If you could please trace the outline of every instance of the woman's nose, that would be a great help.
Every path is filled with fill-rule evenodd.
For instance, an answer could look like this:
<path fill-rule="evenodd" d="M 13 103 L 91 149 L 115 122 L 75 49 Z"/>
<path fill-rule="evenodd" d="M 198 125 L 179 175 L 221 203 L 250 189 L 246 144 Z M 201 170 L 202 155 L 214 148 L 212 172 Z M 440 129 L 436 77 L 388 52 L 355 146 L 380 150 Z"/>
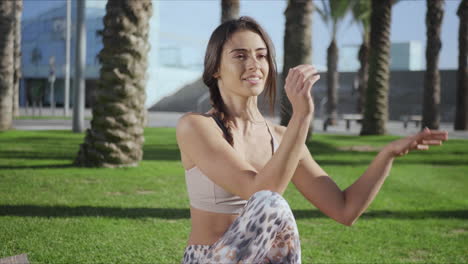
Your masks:
<path fill-rule="evenodd" d="M 251 70 L 252 69 L 258 69 L 260 66 L 259 61 L 257 59 L 253 58 L 249 58 L 248 60 L 247 58 L 247 69 Z"/>

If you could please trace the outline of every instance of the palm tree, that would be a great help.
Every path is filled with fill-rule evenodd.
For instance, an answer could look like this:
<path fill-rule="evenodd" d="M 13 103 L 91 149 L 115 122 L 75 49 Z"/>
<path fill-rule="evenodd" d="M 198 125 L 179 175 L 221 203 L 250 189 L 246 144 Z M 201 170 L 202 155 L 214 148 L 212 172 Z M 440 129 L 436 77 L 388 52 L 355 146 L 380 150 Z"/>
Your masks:
<path fill-rule="evenodd" d="M 14 27 L 15 25 L 14 34 L 14 73 L 13 90 L 14 88 L 13 97 L 13 116 L 19 116 L 19 82 L 22 76 L 21 71 L 21 18 L 23 6 L 23 0 L 16 0 L 14 7 Z"/>
<path fill-rule="evenodd" d="M 338 48 L 336 42 L 337 33 L 341 23 L 354 4 L 354 1 L 342 0 L 330 0 L 328 1 L 322 0 L 322 8 L 316 8 L 325 23 L 328 25 L 331 37 L 331 41 L 327 51 L 327 86 L 328 90 L 327 95 L 327 113 L 328 117 L 326 121 L 329 125 L 335 125 L 337 121 L 337 111 L 338 95 L 337 91 L 339 83 L 338 64 Z"/>
<path fill-rule="evenodd" d="M 360 68 L 358 72 L 358 92 L 357 113 L 363 114 L 364 107 L 365 101 L 365 94 L 367 85 L 368 77 L 368 61 L 370 46 L 369 40 L 370 30 L 370 24 L 371 2 L 370 0 L 362 0 L 357 2 L 356 2 L 352 9 L 352 13 L 355 21 L 357 23 L 362 35 L 362 43 L 359 49 L 358 55 L 358 59 L 360 63 Z"/>
<path fill-rule="evenodd" d="M 371 7 L 371 20 L 370 43 L 371 48 L 369 58 L 369 77 L 367 87 L 363 122 L 360 135 L 381 135 L 386 133 L 386 124 L 388 117 L 388 95 L 390 71 L 389 70 L 390 46 L 391 14 L 392 5 L 394 1 L 390 0 L 372 0 Z"/>
<path fill-rule="evenodd" d="M 129 166 L 136 166 L 142 158 L 142 147 L 144 140 L 143 132 L 147 117 L 147 113 L 144 106 L 146 97 L 145 90 L 146 83 L 147 55 L 150 47 L 148 42 L 149 22 L 152 12 L 152 5 L 151 0 L 113 0 L 106 3 L 106 14 L 103 20 L 105 28 L 100 32 L 103 39 L 103 48 L 98 55 L 101 66 L 98 87 L 95 92 L 95 102 L 92 107 L 93 117 L 91 124 L 91 128 L 87 130 L 85 141 L 81 146 L 75 164 L 82 166 L 116 167 Z"/>
<path fill-rule="evenodd" d="M 221 0 L 221 8 L 222 12 L 221 17 L 221 23 L 225 22 L 229 20 L 235 19 L 239 17 L 239 7 L 240 5 L 239 0 Z"/>
<path fill-rule="evenodd" d="M 440 34 L 444 11 L 444 0 L 427 0 L 426 26 L 427 30 L 426 61 L 426 65 L 425 80 L 423 96 L 423 111 L 422 127 L 427 127 L 431 129 L 438 129 L 440 121 L 440 112 L 439 108 L 440 102 L 440 75 L 438 67 L 439 53 L 442 45 L 440 37 Z"/>
<path fill-rule="evenodd" d="M 456 130 L 468 130 L 468 67 L 467 63 L 468 51 L 468 0 L 462 0 L 457 11 L 457 15 L 458 15 L 460 19 L 459 34 L 458 38 L 459 44 L 458 68 L 457 75 L 457 89 L 456 110 L 454 128 Z"/>
<path fill-rule="evenodd" d="M 12 125 L 13 112 L 13 92 L 14 70 L 13 66 L 14 60 L 14 33 L 15 29 L 14 22 L 14 1 L 0 1 L 0 114 L 0 131 L 4 131 L 10 129 Z"/>
<path fill-rule="evenodd" d="M 284 13 L 286 19 L 284 39 L 284 61 L 281 79 L 283 84 L 287 76 L 289 69 L 300 64 L 310 64 L 311 62 L 312 47 L 311 40 L 313 4 L 311 0 L 289 0 L 288 5 Z M 290 120 L 292 113 L 292 107 L 284 89 L 280 89 L 280 106 L 281 104 L 280 115 L 281 118 L 280 125 L 287 126 Z M 310 128 L 308 132 L 307 139 L 310 138 L 312 128 Z"/>

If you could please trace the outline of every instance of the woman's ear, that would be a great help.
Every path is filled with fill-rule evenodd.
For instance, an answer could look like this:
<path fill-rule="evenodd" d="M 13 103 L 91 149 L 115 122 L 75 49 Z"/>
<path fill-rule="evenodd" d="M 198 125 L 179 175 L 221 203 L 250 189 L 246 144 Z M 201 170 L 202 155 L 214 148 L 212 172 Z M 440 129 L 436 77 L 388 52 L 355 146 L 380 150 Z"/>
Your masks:
<path fill-rule="evenodd" d="M 217 72 L 213 74 L 213 77 L 217 79 L 219 78 L 219 73 Z"/>

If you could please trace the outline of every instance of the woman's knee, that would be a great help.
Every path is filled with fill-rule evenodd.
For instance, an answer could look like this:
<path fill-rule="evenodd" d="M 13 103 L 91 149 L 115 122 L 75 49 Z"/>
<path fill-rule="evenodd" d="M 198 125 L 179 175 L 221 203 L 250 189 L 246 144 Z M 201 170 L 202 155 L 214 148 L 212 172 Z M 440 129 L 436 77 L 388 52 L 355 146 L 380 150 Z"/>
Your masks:
<path fill-rule="evenodd" d="M 268 190 L 260 190 L 262 191 L 258 191 L 251 196 L 249 200 L 257 200 L 271 203 L 274 208 L 278 205 L 287 205 L 288 208 L 290 206 L 289 205 L 287 201 L 283 198 L 283 196 L 276 192 Z"/>
<path fill-rule="evenodd" d="M 284 215 L 285 212 L 288 215 L 292 215 L 292 212 L 287 201 L 282 197 L 279 193 L 268 190 L 262 190 L 253 194 L 249 200 L 252 202 L 251 206 L 254 211 L 256 211 L 256 214 L 260 214 L 264 212 L 269 216 L 277 216 Z"/>

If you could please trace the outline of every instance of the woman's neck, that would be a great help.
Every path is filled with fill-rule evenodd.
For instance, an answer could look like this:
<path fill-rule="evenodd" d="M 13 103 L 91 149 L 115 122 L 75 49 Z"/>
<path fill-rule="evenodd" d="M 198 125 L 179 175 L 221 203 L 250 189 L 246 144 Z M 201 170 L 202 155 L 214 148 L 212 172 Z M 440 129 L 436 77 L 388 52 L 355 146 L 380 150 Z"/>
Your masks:
<path fill-rule="evenodd" d="M 230 119 L 234 124 L 237 127 L 241 126 L 244 127 L 251 124 L 257 124 L 265 122 L 263 116 L 257 106 L 257 97 L 251 97 L 248 99 L 242 98 L 235 100 L 231 99 L 224 100 L 225 105 Z"/>

